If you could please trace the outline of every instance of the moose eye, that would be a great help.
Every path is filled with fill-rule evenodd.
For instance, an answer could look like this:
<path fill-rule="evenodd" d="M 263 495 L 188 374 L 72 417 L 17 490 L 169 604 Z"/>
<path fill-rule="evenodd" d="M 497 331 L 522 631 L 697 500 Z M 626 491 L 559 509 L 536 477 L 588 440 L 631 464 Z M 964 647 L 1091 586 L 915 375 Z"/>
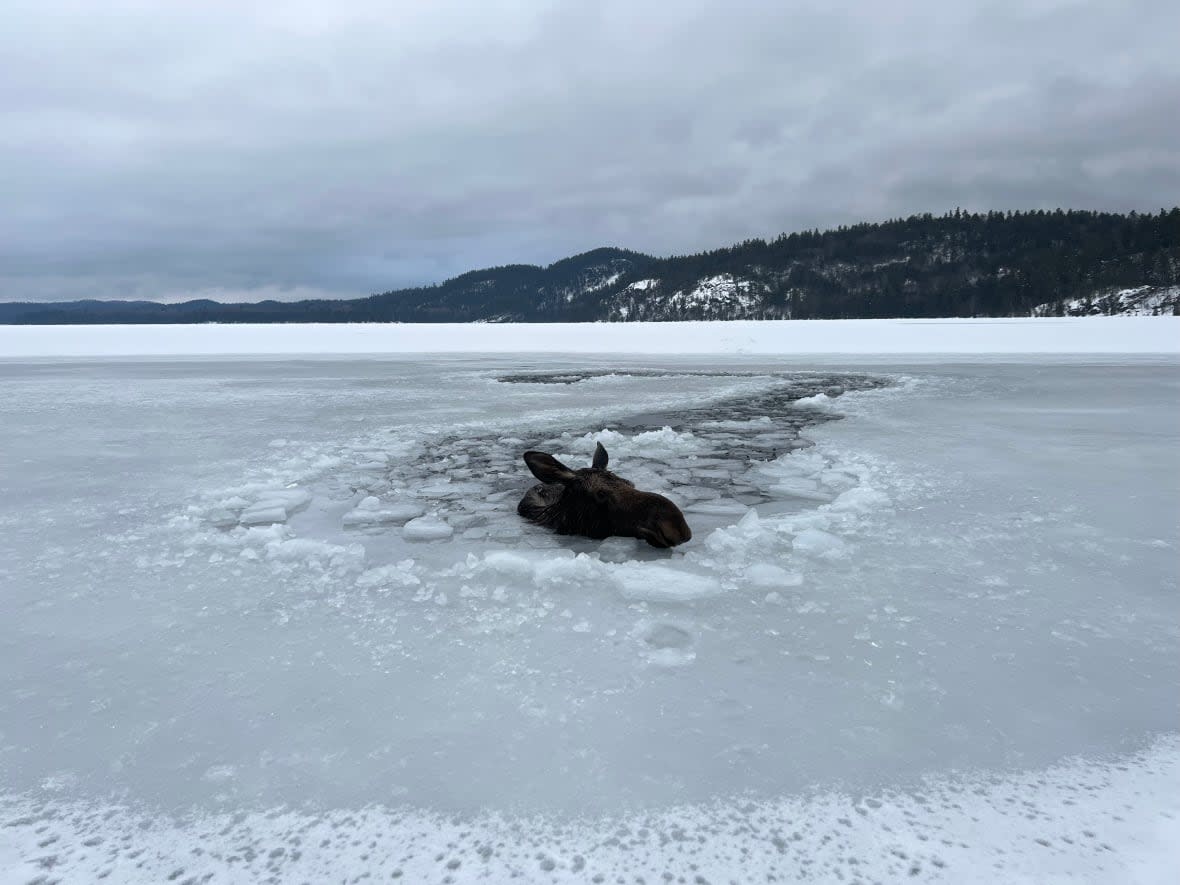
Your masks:
<path fill-rule="evenodd" d="M 609 493 L 601 490 L 595 490 L 592 494 L 595 501 L 600 504 L 605 504 L 609 499 Z"/>

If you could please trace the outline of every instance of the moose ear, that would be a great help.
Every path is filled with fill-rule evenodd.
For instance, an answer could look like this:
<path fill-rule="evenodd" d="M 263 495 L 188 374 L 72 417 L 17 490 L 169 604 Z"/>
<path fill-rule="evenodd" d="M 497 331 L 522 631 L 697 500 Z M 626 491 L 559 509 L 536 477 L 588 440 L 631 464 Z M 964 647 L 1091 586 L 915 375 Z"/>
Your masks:
<path fill-rule="evenodd" d="M 551 455 L 535 451 L 527 451 L 523 456 L 525 463 L 536 478 L 545 483 L 553 483 L 566 484 L 575 479 L 575 473 Z"/>
<path fill-rule="evenodd" d="M 606 469 L 609 458 L 607 451 L 600 442 L 597 442 L 592 464 L 593 469 Z"/>

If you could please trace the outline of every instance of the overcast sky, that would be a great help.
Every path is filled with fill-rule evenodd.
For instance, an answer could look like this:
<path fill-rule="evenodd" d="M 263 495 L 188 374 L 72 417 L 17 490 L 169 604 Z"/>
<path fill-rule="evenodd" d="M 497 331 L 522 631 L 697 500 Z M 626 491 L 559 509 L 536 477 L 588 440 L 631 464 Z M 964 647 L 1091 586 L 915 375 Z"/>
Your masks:
<path fill-rule="evenodd" d="M 361 295 L 446 278 L 477 267 L 519 262 L 544 263 L 606 244 L 666 255 L 720 246 L 753 236 L 929 211 L 1053 207 L 1153 211 L 1180 203 L 1180 7 L 1178 0 L 1087 2 L 908 0 L 841 2 L 441 0 L 362 2 L 5 0 L 0 20 L 0 300 L 211 297 L 227 300 Z"/>

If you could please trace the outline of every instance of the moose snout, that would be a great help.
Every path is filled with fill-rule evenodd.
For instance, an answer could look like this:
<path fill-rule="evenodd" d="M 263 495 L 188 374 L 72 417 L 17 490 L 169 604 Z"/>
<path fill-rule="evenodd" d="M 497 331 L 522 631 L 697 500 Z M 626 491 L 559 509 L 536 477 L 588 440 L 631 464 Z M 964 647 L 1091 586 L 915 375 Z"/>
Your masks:
<path fill-rule="evenodd" d="M 654 546 L 664 548 L 673 547 L 688 541 L 692 538 L 692 531 L 677 507 L 668 502 L 668 508 L 648 519 L 642 528 L 640 536 Z"/>
<path fill-rule="evenodd" d="M 657 534 L 665 546 L 672 547 L 688 541 L 692 538 L 692 533 L 684 519 L 678 520 L 663 520 L 657 526 Z"/>

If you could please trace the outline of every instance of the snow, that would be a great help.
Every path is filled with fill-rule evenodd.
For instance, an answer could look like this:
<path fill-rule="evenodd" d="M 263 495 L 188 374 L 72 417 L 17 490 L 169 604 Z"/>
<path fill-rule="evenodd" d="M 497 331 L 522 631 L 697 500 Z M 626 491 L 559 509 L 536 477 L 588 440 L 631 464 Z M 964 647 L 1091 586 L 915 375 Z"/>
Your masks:
<path fill-rule="evenodd" d="M 609 287 L 619 280 L 623 272 L 615 272 L 603 278 L 592 285 L 586 287 L 583 291 L 586 293 L 597 291 Z"/>
<path fill-rule="evenodd" d="M 712 277 L 701 279 L 694 290 L 683 294 L 683 306 L 739 305 L 748 308 L 758 300 L 749 294 L 754 285 L 749 281 L 736 278 L 731 274 L 723 274 Z"/>
<path fill-rule="evenodd" d="M 919 794 L 822 792 L 775 800 L 746 800 L 729 807 L 686 807 L 572 823 L 512 819 L 488 812 L 469 819 L 379 805 L 318 813 L 282 808 L 266 814 L 219 812 L 189 821 L 158 815 L 144 817 L 125 805 L 55 802 L 38 806 L 22 801 L 0 803 L 0 868 L 11 882 L 37 881 L 48 868 L 59 881 L 142 883 L 177 881 L 352 881 L 363 874 L 375 881 L 425 882 L 510 881 L 572 883 L 646 880 L 701 882 L 809 881 L 1110 882 L 1166 885 L 1174 881 L 1180 800 L 1180 746 L 1164 741 L 1120 764 L 1073 759 L 1036 774 L 994 778 L 972 775 L 930 779 Z M 232 780 L 234 771 L 223 767 L 213 772 L 218 780 Z M 37 840 L 44 846 L 24 854 L 21 845 Z"/>
<path fill-rule="evenodd" d="M 1110 315 L 1125 316 L 1172 316 L 1180 299 L 1180 286 L 1153 286 L 1145 285 L 1099 293 L 1087 298 L 1074 298 L 1060 303 L 1051 302 L 1035 306 L 1031 312 L 1032 317 L 1048 317 L 1060 312 L 1069 317 L 1084 317 Z"/>
<path fill-rule="evenodd" d="M 541 881 L 789 880 L 1170 882 L 1180 861 L 1180 662 L 1180 470 L 1180 366 L 1172 355 L 920 359 L 455 355 L 396 359 L 33 360 L 0 362 L 0 585 L 0 882 L 268 880 Z M 619 474 L 684 504 L 694 539 L 670 551 L 621 537 L 601 541 L 557 536 L 516 517 L 515 503 L 533 481 L 519 456 L 536 447 L 585 467 L 600 440 Z M 1136 319 L 1077 321 L 1112 329 Z"/>
<path fill-rule="evenodd" d="M 629 284 L 626 288 L 626 290 L 637 291 L 646 291 L 659 285 L 659 280 L 655 279 L 642 279 Z"/>
<path fill-rule="evenodd" d="M 897 354 L 1180 353 L 1180 317 L 1045 317 L 1041 318 L 915 320 L 762 321 L 576 324 L 320 324 L 108 326 L 0 326 L 0 358 L 55 356 L 132 356 L 320 354 L 524 353 L 739 354 Z"/>
<path fill-rule="evenodd" d="M 738 278 L 730 273 L 699 279 L 691 290 L 677 290 L 660 299 L 661 310 L 679 316 L 690 316 L 696 320 L 731 319 L 735 317 L 747 318 L 761 313 L 761 298 L 754 291 L 760 284 Z M 623 289 L 614 299 L 608 315 L 612 321 L 625 320 L 635 312 L 648 317 L 652 316 L 647 298 L 637 302 L 635 295 L 659 284 L 654 280 L 641 280 Z"/>

